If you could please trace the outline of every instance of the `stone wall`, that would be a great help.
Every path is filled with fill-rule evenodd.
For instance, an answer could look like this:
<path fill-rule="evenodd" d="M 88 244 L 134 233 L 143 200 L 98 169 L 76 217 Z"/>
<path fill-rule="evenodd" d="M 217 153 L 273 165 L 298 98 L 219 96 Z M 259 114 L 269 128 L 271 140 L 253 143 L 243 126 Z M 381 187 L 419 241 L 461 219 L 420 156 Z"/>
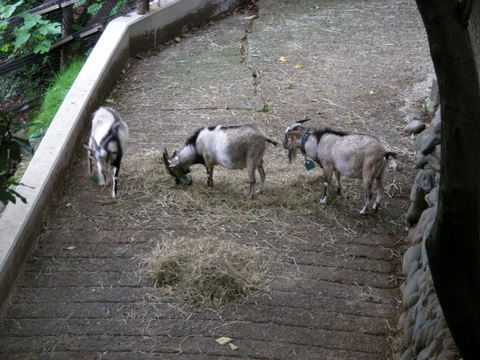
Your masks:
<path fill-rule="evenodd" d="M 438 199 L 438 188 L 440 177 L 440 137 L 441 119 L 440 112 L 438 108 L 430 125 L 417 136 L 416 147 L 415 165 L 419 170 L 412 188 L 410 196 L 411 203 L 406 216 L 409 227 L 407 238 L 409 247 L 404 256 L 402 269 L 405 276 L 405 281 L 401 288 L 403 300 L 403 310 L 399 322 L 399 326 L 401 330 L 403 347 L 400 360 L 423 360 L 427 359 L 458 360 L 459 356 L 456 347 L 446 323 L 434 289 L 426 252 L 425 241 L 431 230 L 436 215 Z"/>

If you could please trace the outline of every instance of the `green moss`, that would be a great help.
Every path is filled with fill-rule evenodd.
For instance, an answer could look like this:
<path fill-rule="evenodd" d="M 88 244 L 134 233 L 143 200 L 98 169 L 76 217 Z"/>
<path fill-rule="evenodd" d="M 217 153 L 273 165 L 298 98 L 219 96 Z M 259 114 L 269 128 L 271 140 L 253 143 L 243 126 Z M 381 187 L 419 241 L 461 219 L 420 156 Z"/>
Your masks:
<path fill-rule="evenodd" d="M 28 134 L 31 142 L 39 141 L 45 133 L 52 120 L 81 69 L 86 59 L 76 59 L 69 64 L 62 73 L 56 76 L 46 93 L 42 104 L 39 110 L 32 119 L 28 127 Z"/>

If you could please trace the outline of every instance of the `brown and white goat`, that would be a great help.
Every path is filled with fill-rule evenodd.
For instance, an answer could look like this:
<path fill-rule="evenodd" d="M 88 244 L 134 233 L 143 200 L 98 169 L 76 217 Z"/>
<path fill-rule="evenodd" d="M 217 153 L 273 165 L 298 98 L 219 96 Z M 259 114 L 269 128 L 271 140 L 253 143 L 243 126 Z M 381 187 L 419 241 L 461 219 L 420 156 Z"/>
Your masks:
<path fill-rule="evenodd" d="M 192 185 L 192 179 L 190 173 L 190 166 L 197 164 L 203 164 L 206 168 L 208 177 L 207 182 L 208 186 L 213 186 L 213 170 L 215 165 L 219 165 L 229 169 L 246 169 L 250 178 L 250 186 L 247 199 L 253 199 L 256 180 L 254 171 L 258 170 L 261 180 L 259 192 L 263 192 L 266 174 L 263 165 L 263 159 L 268 143 L 278 145 L 275 141 L 271 139 L 260 129 L 252 125 L 242 125 L 238 126 L 213 126 L 200 128 L 186 141 L 185 145 L 177 154 L 176 152 L 170 157 L 164 148 L 163 160 L 168 173 L 174 177 L 177 184 Z"/>
<path fill-rule="evenodd" d="M 126 124 L 115 110 L 107 107 L 100 107 L 93 115 L 91 126 L 91 134 L 88 146 L 84 145 L 88 153 L 88 166 L 89 174 L 92 175 L 93 169 L 93 162 L 95 162 L 97 168 L 98 182 L 99 185 L 107 185 L 110 181 L 109 177 L 112 176 L 112 197 L 117 197 L 117 183 L 120 166 L 128 136 L 128 128 Z M 96 180 L 96 177 L 91 178 Z"/>
<path fill-rule="evenodd" d="M 352 178 L 362 178 L 365 202 L 359 214 L 365 214 L 371 200 L 373 185 L 376 191 L 376 198 L 372 207 L 375 211 L 379 208 L 383 187 L 382 180 L 384 172 L 390 158 L 396 158 L 396 153 L 388 152 L 378 139 L 371 135 L 338 131 L 327 128 L 313 129 L 303 125 L 304 121 L 300 121 L 288 127 L 285 133 L 284 147 L 287 149 L 290 163 L 294 160 L 298 149 L 307 157 L 316 162 L 324 171 L 323 196 L 319 203 L 325 204 L 328 199 L 328 188 L 334 174 L 337 181 L 336 192 L 341 194 L 341 183 L 340 179 L 342 175 Z"/>

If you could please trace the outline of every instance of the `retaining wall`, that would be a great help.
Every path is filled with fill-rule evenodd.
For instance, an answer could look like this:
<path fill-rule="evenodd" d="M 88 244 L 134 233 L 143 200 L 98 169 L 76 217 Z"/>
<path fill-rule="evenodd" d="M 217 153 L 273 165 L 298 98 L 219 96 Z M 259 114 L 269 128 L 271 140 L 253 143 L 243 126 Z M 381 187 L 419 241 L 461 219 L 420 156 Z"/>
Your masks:
<path fill-rule="evenodd" d="M 151 11 L 145 15 L 130 14 L 113 20 L 106 28 L 71 88 L 51 124 L 21 180 L 28 187 L 22 186 L 17 190 L 27 198 L 28 203 L 9 204 L 0 216 L 0 304 L 4 302 L 28 250 L 41 228 L 44 213 L 52 199 L 56 186 L 67 169 L 74 153 L 82 150 L 80 142 L 84 135 L 92 112 L 101 104 L 119 75 L 123 66 L 131 56 L 160 44 L 194 27 L 201 26 L 220 14 L 233 9 L 242 4 L 246 0 L 162 0 L 161 9 L 154 0 Z"/>
<path fill-rule="evenodd" d="M 407 213 L 407 221 L 410 226 L 407 237 L 410 246 L 404 255 L 402 269 L 406 279 L 402 286 L 403 308 L 399 323 L 402 336 L 403 350 L 400 360 L 424 360 L 428 359 L 455 360 L 459 359 L 458 351 L 445 321 L 434 287 L 428 264 L 425 242 L 432 228 L 437 209 L 440 174 L 440 141 L 441 119 L 440 110 L 438 109 L 431 124 L 416 138 L 416 149 L 415 164 L 419 169 L 410 194 L 411 204 Z"/>

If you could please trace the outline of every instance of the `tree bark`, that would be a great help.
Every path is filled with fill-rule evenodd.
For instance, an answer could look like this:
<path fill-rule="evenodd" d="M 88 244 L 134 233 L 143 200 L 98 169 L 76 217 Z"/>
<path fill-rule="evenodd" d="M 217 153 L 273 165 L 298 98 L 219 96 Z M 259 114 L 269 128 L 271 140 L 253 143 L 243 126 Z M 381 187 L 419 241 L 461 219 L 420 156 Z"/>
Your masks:
<path fill-rule="evenodd" d="M 417 0 L 417 4 L 423 19 L 428 37 L 431 54 L 437 76 L 440 93 L 442 125 L 441 162 L 441 177 L 439 189 L 439 203 L 435 222 L 430 235 L 427 240 L 427 253 L 436 291 L 448 325 L 461 354 L 465 360 L 479 358 L 480 329 L 480 169 L 478 156 L 480 143 L 480 97 L 478 72 L 468 24 L 473 4 L 471 0 Z"/>

